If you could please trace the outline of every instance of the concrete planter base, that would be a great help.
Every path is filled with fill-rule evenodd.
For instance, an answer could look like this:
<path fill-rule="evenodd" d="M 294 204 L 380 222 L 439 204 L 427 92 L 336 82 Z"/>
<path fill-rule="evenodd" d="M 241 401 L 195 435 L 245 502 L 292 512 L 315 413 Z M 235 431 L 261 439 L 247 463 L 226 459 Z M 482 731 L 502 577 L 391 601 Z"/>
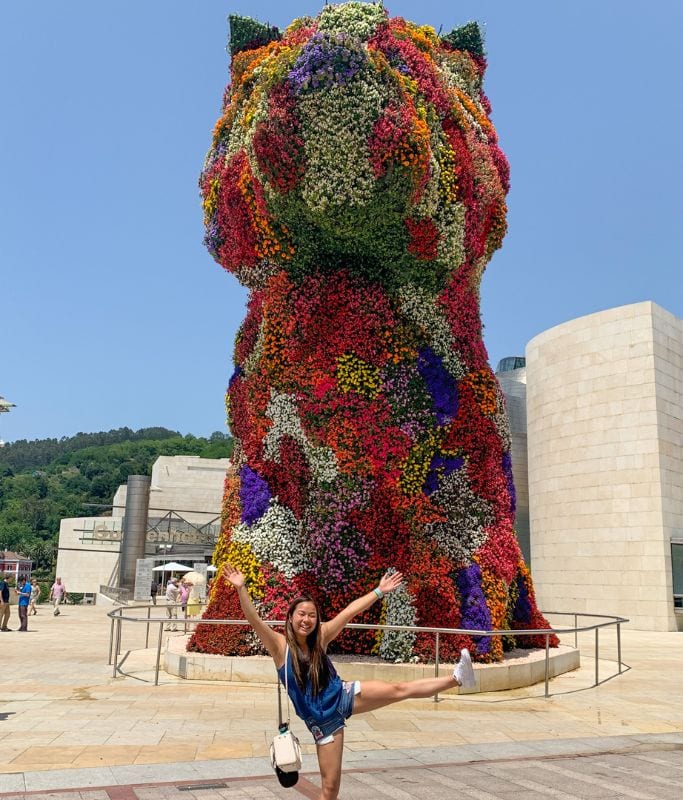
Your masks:
<path fill-rule="evenodd" d="M 175 636 L 168 639 L 163 664 L 167 673 L 190 680 L 209 680 L 271 684 L 275 683 L 275 671 L 272 660 L 267 656 L 233 657 L 187 652 L 185 648 L 189 637 Z M 500 691 L 529 686 L 543 681 L 545 676 L 545 650 L 517 650 L 505 654 L 505 660 L 499 664 L 475 665 L 476 688 L 465 693 Z M 383 680 L 392 682 L 434 677 L 434 665 L 416 664 L 397 664 L 358 661 L 336 660 L 333 655 L 332 659 L 340 675 L 346 680 Z M 572 647 L 563 645 L 550 649 L 549 666 L 550 678 L 580 668 L 580 651 Z M 440 675 L 448 674 L 452 669 L 452 665 L 441 664 Z M 447 693 L 460 693 L 457 687 Z"/>

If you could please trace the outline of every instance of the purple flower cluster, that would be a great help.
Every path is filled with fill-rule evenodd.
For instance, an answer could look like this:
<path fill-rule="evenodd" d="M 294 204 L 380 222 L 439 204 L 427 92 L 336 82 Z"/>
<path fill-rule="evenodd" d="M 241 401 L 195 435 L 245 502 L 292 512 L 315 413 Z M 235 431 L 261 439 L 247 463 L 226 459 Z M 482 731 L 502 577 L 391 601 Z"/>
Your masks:
<path fill-rule="evenodd" d="M 425 494 L 430 495 L 439 488 L 440 479 L 449 475 L 462 467 L 464 463 L 464 457 L 452 457 L 439 455 L 435 455 L 431 461 L 428 474 L 424 486 L 424 490 Z"/>
<path fill-rule="evenodd" d="M 356 579 L 359 573 L 366 567 L 369 554 L 369 548 L 365 537 L 353 524 L 353 516 L 355 512 L 364 508 L 369 504 L 369 481 L 361 481 L 358 487 L 337 485 L 319 486 L 312 490 L 309 499 L 309 513 L 304 520 L 304 525 L 309 541 L 311 564 L 313 571 L 326 586 L 336 586 Z"/>
<path fill-rule="evenodd" d="M 413 365 L 400 364 L 390 366 L 386 371 L 383 377 L 382 393 L 386 396 L 391 405 L 398 426 L 402 432 L 416 439 L 433 426 L 433 417 L 429 410 L 430 399 L 425 390 L 424 383 L 414 369 Z"/>
<path fill-rule="evenodd" d="M 267 510 L 271 495 L 267 482 L 246 464 L 240 469 L 240 482 L 239 495 L 241 507 L 241 521 L 250 525 L 259 519 Z"/>
<path fill-rule="evenodd" d="M 462 611 L 461 624 L 462 629 L 481 630 L 491 630 L 491 619 L 485 596 L 481 586 L 482 577 L 479 564 L 473 563 L 471 565 L 458 571 L 456 578 L 456 582 L 462 598 L 461 607 Z M 477 644 L 477 652 L 481 654 L 489 652 L 491 644 L 490 637 L 472 637 Z"/>
<path fill-rule="evenodd" d="M 390 66 L 399 72 L 404 75 L 410 75 L 410 69 L 401 56 L 399 52 L 392 48 L 387 55 Z"/>
<path fill-rule="evenodd" d="M 223 243 L 220 234 L 218 222 L 214 219 L 213 219 L 207 223 L 205 233 L 203 240 L 204 245 L 214 258 L 218 258 L 218 254 L 222 244 Z"/>
<path fill-rule="evenodd" d="M 510 452 L 504 452 L 502 458 L 502 466 L 505 477 L 510 498 L 510 508 L 512 513 L 514 514 L 516 510 L 516 492 L 512 469 L 512 460 Z"/>
<path fill-rule="evenodd" d="M 354 39 L 344 34 L 316 33 L 303 49 L 288 76 L 288 80 L 296 91 L 303 92 L 329 88 L 335 85 L 342 86 L 348 84 L 366 62 L 365 54 Z"/>
<path fill-rule="evenodd" d="M 423 379 L 432 398 L 433 408 L 438 425 L 444 425 L 456 416 L 459 404 L 457 383 L 454 377 L 448 372 L 444 366 L 442 358 L 432 351 L 428 346 L 419 351 L 417 366 L 420 374 Z"/>
<path fill-rule="evenodd" d="M 514 621 L 522 623 L 528 623 L 531 618 L 532 608 L 526 584 L 522 576 L 518 574 L 516 581 L 519 594 L 513 610 L 513 617 Z"/>
<path fill-rule="evenodd" d="M 237 365 L 234 371 L 229 380 L 228 384 L 228 388 L 231 388 L 234 382 L 238 378 L 243 376 L 244 372 L 243 368 L 239 365 Z"/>

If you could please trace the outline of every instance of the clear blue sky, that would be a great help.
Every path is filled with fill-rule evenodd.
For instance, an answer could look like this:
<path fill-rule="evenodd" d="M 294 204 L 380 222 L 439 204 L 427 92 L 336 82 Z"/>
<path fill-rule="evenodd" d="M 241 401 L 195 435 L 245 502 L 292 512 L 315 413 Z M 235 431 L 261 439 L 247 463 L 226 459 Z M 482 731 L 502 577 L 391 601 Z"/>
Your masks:
<path fill-rule="evenodd" d="M 322 4 L 305 0 L 226 2 L 222 0 L 2 0 L 0 7 L 0 393 L 18 405 L 10 414 L 0 415 L 0 436 L 7 441 L 61 436 L 120 427 L 165 426 L 198 436 L 224 429 L 223 391 L 230 373 L 234 335 L 244 313 L 246 290 L 214 263 L 202 246 L 202 218 L 196 183 L 228 76 L 226 15 L 240 12 L 283 27 L 294 17 L 317 13 Z M 485 24 L 489 65 L 486 84 L 501 142 L 513 168 L 508 237 L 487 270 L 482 292 L 486 342 L 493 367 L 502 356 L 522 354 L 527 340 L 549 327 L 596 310 L 649 299 L 683 317 L 679 235 L 682 223 L 683 3 L 679 0 L 472 1 L 394 0 L 388 11 L 447 31 L 473 18 Z"/>

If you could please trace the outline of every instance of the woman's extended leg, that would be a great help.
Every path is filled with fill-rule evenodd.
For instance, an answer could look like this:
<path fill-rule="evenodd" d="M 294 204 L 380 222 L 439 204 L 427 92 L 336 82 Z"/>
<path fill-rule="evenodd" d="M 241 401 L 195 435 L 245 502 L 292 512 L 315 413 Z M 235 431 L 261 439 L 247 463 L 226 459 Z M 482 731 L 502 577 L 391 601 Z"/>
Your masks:
<path fill-rule="evenodd" d="M 344 732 L 343 728 L 334 734 L 334 741 L 327 744 L 317 746 L 317 754 L 321 777 L 321 792 L 319 800 L 337 800 L 341 781 L 342 754 L 344 737 Z"/>
<path fill-rule="evenodd" d="M 407 699 L 427 698 L 447 689 L 460 685 L 453 675 L 445 677 L 421 679 L 412 681 L 393 683 L 381 681 L 361 681 L 361 691 L 354 699 L 353 715 L 378 709 L 384 706 Z"/>

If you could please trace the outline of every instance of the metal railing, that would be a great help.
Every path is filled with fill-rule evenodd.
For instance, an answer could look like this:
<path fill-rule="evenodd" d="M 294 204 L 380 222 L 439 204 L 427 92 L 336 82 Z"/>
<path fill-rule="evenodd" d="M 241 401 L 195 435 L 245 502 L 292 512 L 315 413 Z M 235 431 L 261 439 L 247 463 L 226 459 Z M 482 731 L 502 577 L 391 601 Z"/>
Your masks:
<path fill-rule="evenodd" d="M 549 698 L 550 664 L 550 637 L 574 633 L 574 647 L 578 648 L 578 634 L 594 631 L 595 671 L 594 687 L 600 684 L 599 665 L 600 642 L 599 635 L 601 629 L 615 626 L 616 632 L 618 675 L 622 674 L 624 665 L 622 660 L 621 643 L 621 625 L 629 622 L 626 617 L 578 612 L 543 612 L 544 616 L 555 617 L 574 617 L 574 627 L 525 630 L 512 629 L 485 631 L 462 629 L 351 623 L 345 627 L 352 629 L 380 631 L 402 631 L 433 634 L 435 638 L 434 659 L 435 677 L 439 676 L 440 656 L 440 641 L 442 636 L 463 635 L 474 637 L 512 637 L 543 636 L 545 644 L 544 696 Z M 171 608 L 180 609 L 181 605 L 171 606 L 142 605 L 121 607 L 108 612 L 111 622 L 108 665 L 113 665 L 112 677 L 117 677 L 122 662 L 118 660 L 121 653 L 122 627 L 124 622 L 146 625 L 145 648 L 149 648 L 150 626 L 158 625 L 154 684 L 158 686 L 164 625 L 179 624 L 184 626 L 185 631 L 198 625 L 226 625 L 250 627 L 246 620 L 216 620 L 188 617 L 186 607 L 183 617 L 151 617 L 151 609 Z M 578 626 L 580 617 L 598 619 L 603 621 L 588 625 Z M 284 621 L 265 621 L 271 628 L 284 626 Z M 125 612 L 144 610 L 147 616 L 128 616 Z M 438 702 L 438 693 L 433 699 Z M 603 680 L 609 680 L 613 675 Z"/>

